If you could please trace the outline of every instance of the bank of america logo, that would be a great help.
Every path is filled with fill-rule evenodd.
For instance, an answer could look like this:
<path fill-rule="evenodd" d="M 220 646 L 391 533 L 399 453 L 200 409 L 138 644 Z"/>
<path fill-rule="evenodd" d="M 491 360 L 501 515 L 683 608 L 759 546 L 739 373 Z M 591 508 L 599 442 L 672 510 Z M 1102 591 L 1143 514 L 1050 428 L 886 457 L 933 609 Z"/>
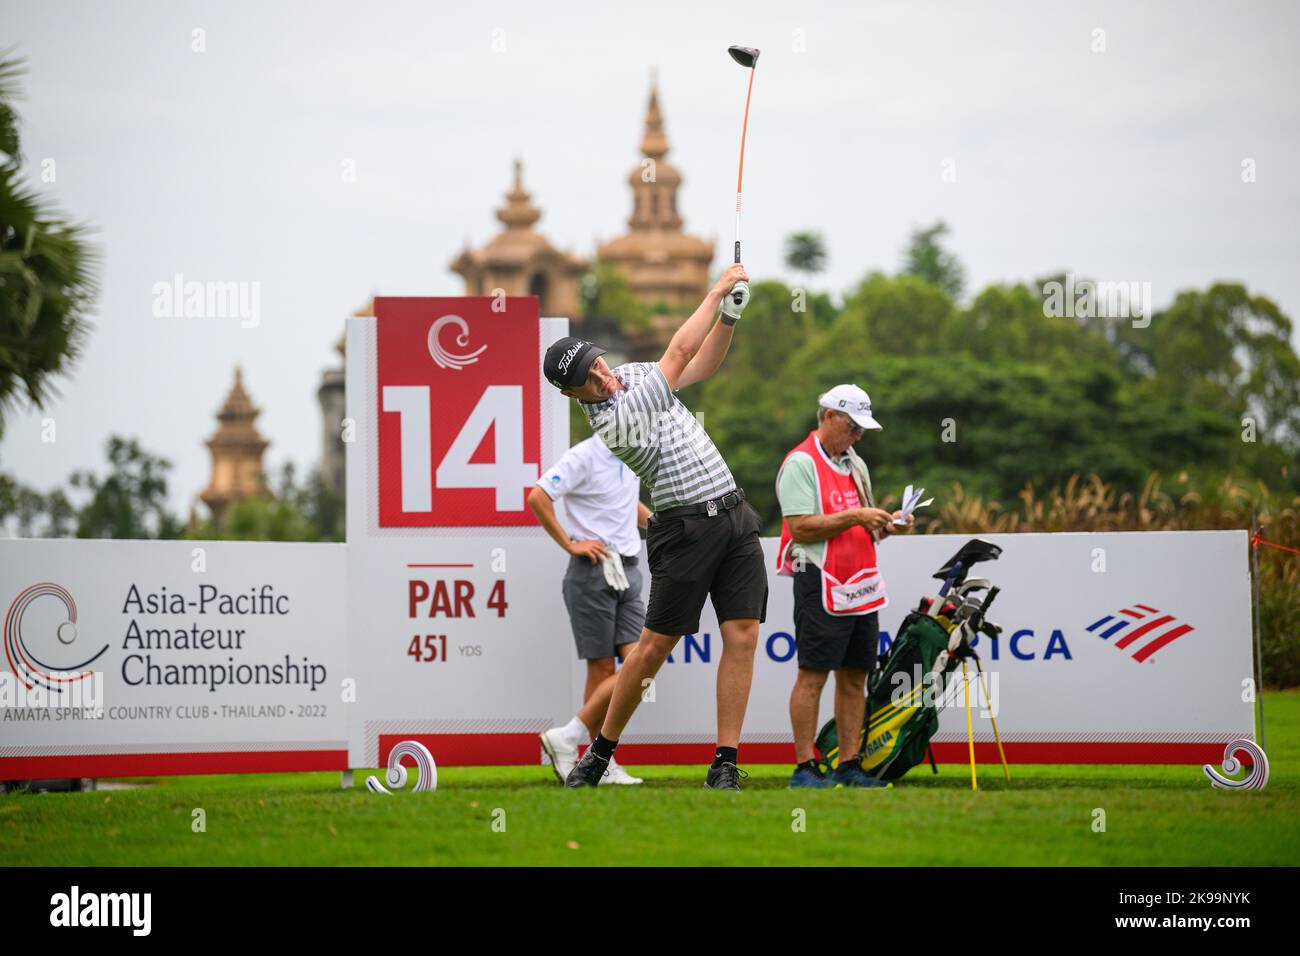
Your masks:
<path fill-rule="evenodd" d="M 1139 663 L 1145 661 L 1162 648 L 1193 630 L 1193 626 L 1178 622 L 1176 617 L 1144 604 L 1135 604 L 1112 615 L 1106 616 L 1088 626 L 1087 630 L 1107 640 L 1118 636 L 1113 646 L 1124 651 L 1137 644 L 1131 655 Z"/>

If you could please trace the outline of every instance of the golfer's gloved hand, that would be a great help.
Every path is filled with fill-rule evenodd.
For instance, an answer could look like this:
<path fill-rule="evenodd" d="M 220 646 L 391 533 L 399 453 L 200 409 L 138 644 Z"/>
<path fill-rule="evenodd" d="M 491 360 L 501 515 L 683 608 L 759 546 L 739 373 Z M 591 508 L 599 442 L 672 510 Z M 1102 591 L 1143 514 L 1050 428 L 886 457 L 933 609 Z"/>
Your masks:
<path fill-rule="evenodd" d="M 734 320 L 739 318 L 750 300 L 750 288 L 747 282 L 743 281 L 736 283 L 732 289 L 724 295 L 721 307 L 721 312 Z"/>

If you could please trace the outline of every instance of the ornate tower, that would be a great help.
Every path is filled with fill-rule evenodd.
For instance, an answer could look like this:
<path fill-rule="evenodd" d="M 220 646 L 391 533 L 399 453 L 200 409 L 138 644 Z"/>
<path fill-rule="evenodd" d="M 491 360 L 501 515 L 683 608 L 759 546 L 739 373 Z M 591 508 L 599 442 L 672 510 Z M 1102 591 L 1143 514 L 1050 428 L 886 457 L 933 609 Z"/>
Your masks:
<path fill-rule="evenodd" d="M 628 178 L 633 194 L 633 211 L 628 221 L 629 233 L 598 246 L 597 257 L 601 262 L 613 264 L 621 270 L 635 296 L 651 306 L 662 306 L 672 310 L 691 310 L 698 304 L 709 288 L 709 266 L 714 254 L 714 243 L 686 234 L 677 203 L 677 194 L 682 182 L 682 174 L 665 159 L 670 147 L 666 136 L 656 83 L 652 82 L 643 138 L 639 147 L 644 157 Z M 661 332 L 676 325 L 675 321 L 662 324 Z"/>
<path fill-rule="evenodd" d="M 264 478 L 262 458 L 268 443 L 257 430 L 255 420 L 260 412 L 252 403 L 243 386 L 241 370 L 237 367 L 233 386 L 217 416 L 219 423 L 216 433 L 206 443 L 212 455 L 212 476 L 209 485 L 200 495 L 218 525 L 223 524 L 230 506 L 244 500 L 269 495 Z"/>
<path fill-rule="evenodd" d="M 539 299 L 541 315 L 578 319 L 580 311 L 579 280 L 588 267 L 587 261 L 575 255 L 558 251 L 532 226 L 542 217 L 522 183 L 522 163 L 517 159 L 514 164 L 514 185 L 506 197 L 506 205 L 495 213 L 506 229 L 477 251 L 467 246 L 451 264 L 450 269 L 464 279 L 466 296 L 491 295 L 495 288 L 503 289 L 508 296 L 536 295 Z"/>
<path fill-rule="evenodd" d="M 322 438 L 320 472 L 324 484 L 342 500 L 346 494 L 346 452 L 343 437 L 343 423 L 346 416 L 346 388 L 344 363 L 323 371 L 317 393 L 318 402 L 321 410 Z M 374 301 L 372 296 L 366 304 L 352 313 L 353 317 L 374 318 Z M 336 351 L 345 359 L 346 331 L 335 344 Z"/>

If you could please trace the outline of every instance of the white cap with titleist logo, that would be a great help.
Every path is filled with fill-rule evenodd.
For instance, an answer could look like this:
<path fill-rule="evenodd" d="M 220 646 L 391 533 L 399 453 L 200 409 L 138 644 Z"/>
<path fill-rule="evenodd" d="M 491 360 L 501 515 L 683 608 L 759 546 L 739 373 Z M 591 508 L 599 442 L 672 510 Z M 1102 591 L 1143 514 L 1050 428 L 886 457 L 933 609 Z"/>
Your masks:
<path fill-rule="evenodd" d="M 858 425 L 867 430 L 882 430 L 883 426 L 878 423 L 872 415 L 870 398 L 866 392 L 858 386 L 846 383 L 835 386 L 819 397 L 819 403 L 821 407 L 843 412 L 849 415 Z"/>

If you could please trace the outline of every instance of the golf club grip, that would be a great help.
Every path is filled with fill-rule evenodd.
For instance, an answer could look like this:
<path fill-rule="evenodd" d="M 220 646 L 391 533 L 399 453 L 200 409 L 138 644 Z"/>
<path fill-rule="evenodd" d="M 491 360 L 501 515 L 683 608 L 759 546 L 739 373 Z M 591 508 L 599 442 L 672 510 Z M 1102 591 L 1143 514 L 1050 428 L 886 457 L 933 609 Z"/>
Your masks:
<path fill-rule="evenodd" d="M 962 566 L 962 561 L 956 561 L 953 566 L 939 593 L 940 597 L 946 596 L 956 578 L 960 573 Z"/>
<path fill-rule="evenodd" d="M 978 615 L 982 617 L 997 595 L 1000 591 L 999 587 L 995 586 L 990 589 L 981 605 L 979 609 Z"/>
<path fill-rule="evenodd" d="M 741 244 L 739 240 L 735 241 L 734 254 L 734 263 L 738 265 L 741 261 Z"/>

